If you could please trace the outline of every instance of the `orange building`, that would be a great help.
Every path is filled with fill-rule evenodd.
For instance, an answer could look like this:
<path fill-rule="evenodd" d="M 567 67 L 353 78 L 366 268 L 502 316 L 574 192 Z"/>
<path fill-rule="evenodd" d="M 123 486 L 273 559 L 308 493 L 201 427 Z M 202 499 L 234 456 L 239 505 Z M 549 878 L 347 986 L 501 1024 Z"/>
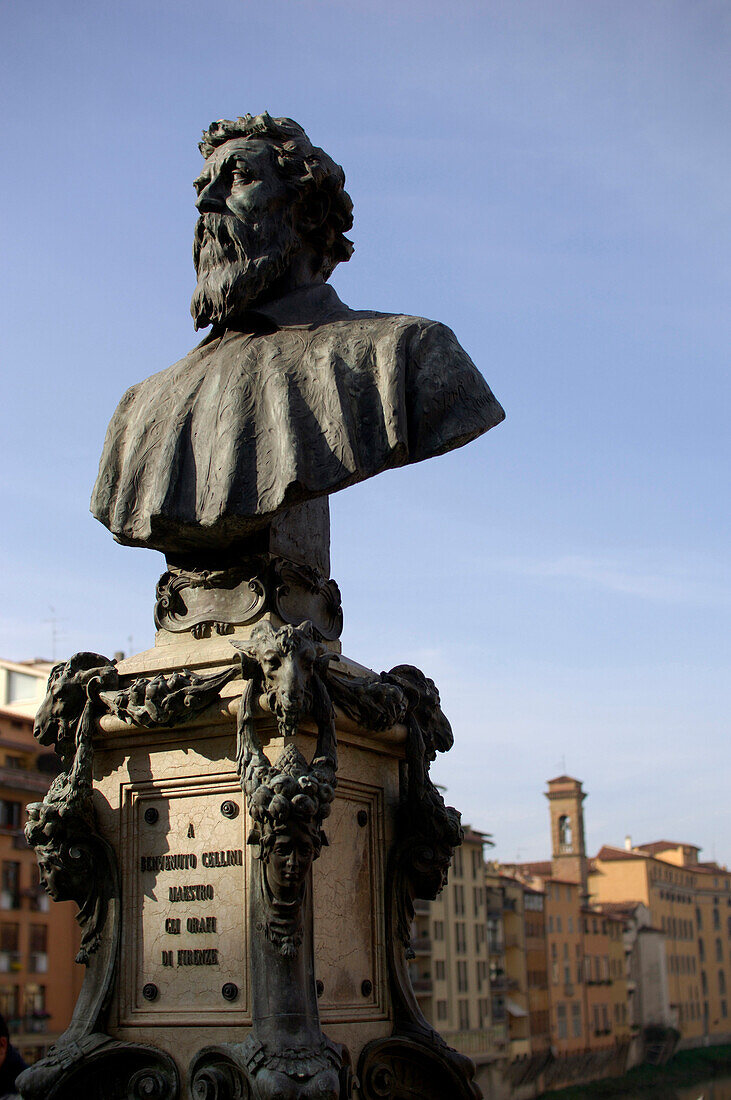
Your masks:
<path fill-rule="evenodd" d="M 523 884 L 498 872 L 492 864 L 485 869 L 485 880 L 488 903 L 488 943 L 493 1022 L 505 1024 L 511 1058 L 522 1057 L 532 1053 L 529 1012 L 524 899 L 525 889 Z"/>
<path fill-rule="evenodd" d="M 549 802 L 552 848 L 552 860 L 515 865 L 504 869 L 535 889 L 543 891 L 550 1014 L 550 1043 L 559 1056 L 570 1056 L 588 1052 L 602 1056 L 618 1052 L 618 1064 L 610 1068 L 621 1073 L 622 1060 L 629 1048 L 631 1028 L 623 942 L 624 922 L 619 916 L 611 917 L 589 904 L 589 860 L 586 853 L 583 804 L 586 797 L 581 782 L 569 776 L 563 775 L 549 781 L 546 796 Z"/>
<path fill-rule="evenodd" d="M 582 913 L 584 936 L 584 958 L 583 975 L 586 992 L 586 1010 L 587 1026 L 593 1049 L 608 1048 L 622 1041 L 629 1042 L 631 1034 L 627 979 L 625 967 L 624 931 L 625 921 L 619 917 L 591 908 L 585 908 Z"/>
<path fill-rule="evenodd" d="M 35 854 L 27 845 L 23 832 L 26 804 L 42 800 L 58 767 L 56 755 L 41 748 L 32 736 L 33 714 L 45 688 L 49 666 L 0 662 L 0 1011 L 7 1019 L 12 1041 L 29 1063 L 39 1058 L 68 1024 L 83 980 L 83 968 L 74 962 L 79 940 L 74 903 L 52 903 L 41 888 Z"/>
<path fill-rule="evenodd" d="M 550 1003 L 548 983 L 547 954 L 547 946 L 545 920 L 545 893 L 526 886 L 524 890 L 526 970 L 527 974 L 527 992 L 531 1046 L 531 1052 L 535 1054 L 548 1050 L 551 1043 L 550 1016 Z"/>
<path fill-rule="evenodd" d="M 546 930 L 552 1043 L 560 1055 L 582 1050 L 588 1045 L 582 979 L 582 934 L 580 888 L 579 884 L 548 876 L 544 879 Z"/>

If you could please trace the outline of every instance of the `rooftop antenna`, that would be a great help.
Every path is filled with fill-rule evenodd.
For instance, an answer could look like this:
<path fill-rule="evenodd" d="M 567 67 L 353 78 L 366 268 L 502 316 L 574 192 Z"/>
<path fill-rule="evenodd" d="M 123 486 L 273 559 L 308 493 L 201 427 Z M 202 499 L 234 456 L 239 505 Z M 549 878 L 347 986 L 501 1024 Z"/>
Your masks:
<path fill-rule="evenodd" d="M 56 614 L 54 607 L 49 605 L 50 617 L 42 622 L 51 625 L 51 639 L 52 661 L 55 663 L 57 659 L 57 652 L 58 640 L 60 635 L 59 628 L 59 623 L 63 621 Z"/>

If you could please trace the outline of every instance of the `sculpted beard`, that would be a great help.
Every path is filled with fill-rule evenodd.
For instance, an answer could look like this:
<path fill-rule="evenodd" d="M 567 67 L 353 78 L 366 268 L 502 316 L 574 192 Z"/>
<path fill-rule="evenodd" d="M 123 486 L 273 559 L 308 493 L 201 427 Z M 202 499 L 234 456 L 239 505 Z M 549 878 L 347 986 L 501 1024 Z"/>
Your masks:
<path fill-rule="evenodd" d="M 291 220 L 265 215 L 258 223 L 246 224 L 231 214 L 205 213 L 198 220 L 195 230 L 193 255 L 198 282 L 190 304 L 196 330 L 212 324 L 224 325 L 249 308 L 273 282 L 283 274 L 300 242 Z"/>

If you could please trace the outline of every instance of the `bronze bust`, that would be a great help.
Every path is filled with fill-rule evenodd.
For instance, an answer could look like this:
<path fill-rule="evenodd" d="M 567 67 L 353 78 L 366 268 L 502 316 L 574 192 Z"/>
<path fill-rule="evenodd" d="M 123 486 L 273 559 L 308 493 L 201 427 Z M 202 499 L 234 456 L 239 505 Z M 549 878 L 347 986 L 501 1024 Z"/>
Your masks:
<path fill-rule="evenodd" d="M 203 342 L 178 363 L 127 390 L 109 425 L 91 507 L 119 542 L 198 560 L 201 554 L 261 546 L 265 531 L 284 528 L 282 556 L 307 561 L 328 576 L 327 495 L 391 468 L 417 462 L 465 444 L 500 422 L 505 413 L 449 328 L 424 318 L 354 310 L 343 304 L 327 281 L 336 264 L 349 259 L 353 247 L 344 235 L 352 223 L 352 203 L 344 188 L 344 171 L 291 120 L 263 115 L 213 123 L 199 144 L 206 162 L 195 184 L 200 215 L 195 231 L 194 260 L 198 279 L 191 307 L 196 327 L 213 326 Z"/>

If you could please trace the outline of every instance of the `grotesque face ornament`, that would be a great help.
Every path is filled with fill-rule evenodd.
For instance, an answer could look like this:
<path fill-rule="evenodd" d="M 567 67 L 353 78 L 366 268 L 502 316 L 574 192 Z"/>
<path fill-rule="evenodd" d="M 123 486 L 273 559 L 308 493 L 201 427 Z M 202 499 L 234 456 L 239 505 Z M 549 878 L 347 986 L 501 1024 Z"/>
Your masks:
<path fill-rule="evenodd" d="M 287 903 L 295 901 L 300 895 L 308 873 L 316 856 L 316 849 L 310 830 L 305 826 L 292 822 L 286 831 L 278 834 L 271 848 L 265 867 L 267 882 L 272 894 L 277 900 Z"/>
<path fill-rule="evenodd" d="M 59 859 L 51 850 L 38 848 L 36 852 L 38 863 L 40 883 L 45 892 L 55 901 L 69 900 L 71 895 L 65 888 L 65 880 L 67 875 Z"/>
<path fill-rule="evenodd" d="M 244 783 L 253 825 L 248 841 L 255 849 L 267 913 L 264 924 L 267 937 L 276 945 L 283 956 L 295 956 L 302 940 L 302 909 L 311 867 L 326 842 L 321 824 L 329 814 L 334 795 L 335 768 L 330 769 L 323 763 L 311 769 L 294 744 L 290 743 L 284 750 L 277 764 L 266 767 L 249 765 Z"/>

